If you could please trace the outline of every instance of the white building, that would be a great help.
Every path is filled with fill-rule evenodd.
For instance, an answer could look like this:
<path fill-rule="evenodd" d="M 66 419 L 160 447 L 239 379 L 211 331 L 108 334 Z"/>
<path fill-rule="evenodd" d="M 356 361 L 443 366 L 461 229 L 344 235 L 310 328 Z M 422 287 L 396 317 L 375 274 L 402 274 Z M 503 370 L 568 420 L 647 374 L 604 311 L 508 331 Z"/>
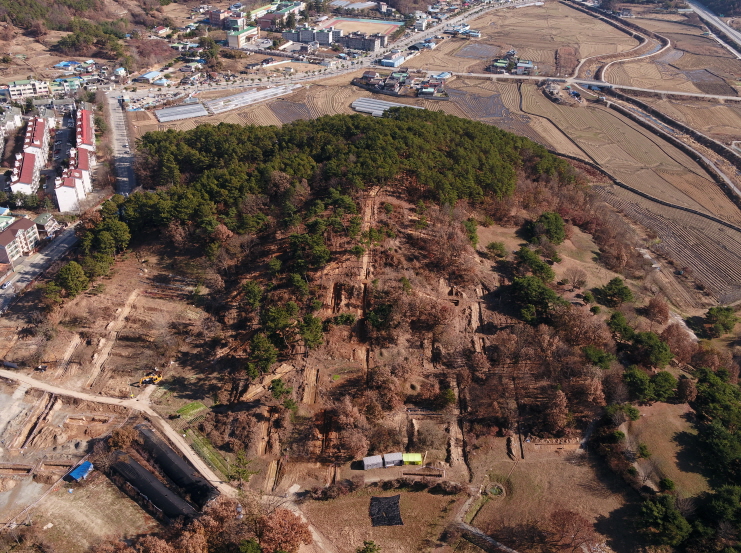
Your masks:
<path fill-rule="evenodd" d="M 10 99 L 15 100 L 29 97 L 50 96 L 50 91 L 49 85 L 46 81 L 28 80 L 21 80 L 9 83 L 8 88 L 8 92 Z"/>
<path fill-rule="evenodd" d="M 79 210 L 80 202 L 85 196 L 82 181 L 71 176 L 64 176 L 55 180 L 55 193 L 58 207 L 60 212 L 72 212 Z"/>
<path fill-rule="evenodd" d="M 34 194 L 37 190 L 39 185 L 40 169 L 36 160 L 37 156 L 32 153 L 25 152 L 16 154 L 16 159 L 11 178 L 11 189 L 13 193 L 22 193 L 28 195 Z"/>

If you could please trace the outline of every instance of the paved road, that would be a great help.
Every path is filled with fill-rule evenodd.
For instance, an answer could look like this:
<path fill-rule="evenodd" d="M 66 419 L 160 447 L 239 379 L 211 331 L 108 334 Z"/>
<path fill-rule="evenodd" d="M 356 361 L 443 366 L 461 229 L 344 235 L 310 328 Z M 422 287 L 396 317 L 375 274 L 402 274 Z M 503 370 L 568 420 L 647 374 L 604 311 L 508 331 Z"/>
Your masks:
<path fill-rule="evenodd" d="M 4 312 L 12 302 L 18 293 L 50 266 L 52 262 L 62 257 L 77 241 L 74 226 L 70 226 L 56 237 L 44 250 L 27 258 L 22 258 L 22 262 L 14 264 L 14 271 L 9 278 L 13 283 L 12 287 L 0 291 L 0 313 Z"/>
<path fill-rule="evenodd" d="M 54 394 L 94 402 L 126 407 L 146 414 L 154 426 L 167 436 L 176 448 L 180 450 L 181 454 L 191 462 L 194 467 L 222 493 L 232 497 L 236 496 L 237 491 L 226 483 L 220 480 L 216 475 L 190 447 L 180 434 L 173 429 L 161 416 L 144 402 L 133 399 L 125 399 L 96 395 L 70 390 L 40 381 L 18 372 L 0 369 L 0 377 L 23 383 L 31 387 Z"/>
<path fill-rule="evenodd" d="M 710 22 L 714 25 L 719 28 L 731 38 L 738 43 L 741 44 L 741 33 L 727 24 L 716 15 L 701 4 L 693 0 L 689 0 L 687 2 L 700 17 Z"/>
<path fill-rule="evenodd" d="M 126 195 L 130 194 L 136 187 L 135 177 L 133 167 L 134 158 L 132 152 L 132 145 L 129 139 L 125 119 L 125 113 L 121 108 L 118 101 L 119 92 L 115 90 L 107 92 L 108 104 L 112 129 L 112 144 L 117 180 L 116 191 L 121 194 Z"/>

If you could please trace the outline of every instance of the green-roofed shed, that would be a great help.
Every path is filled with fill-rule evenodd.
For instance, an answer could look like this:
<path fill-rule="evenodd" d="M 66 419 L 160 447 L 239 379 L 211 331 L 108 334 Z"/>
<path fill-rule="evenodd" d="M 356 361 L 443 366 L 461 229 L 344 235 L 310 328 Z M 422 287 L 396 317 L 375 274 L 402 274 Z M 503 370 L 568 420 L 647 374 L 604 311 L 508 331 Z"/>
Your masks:
<path fill-rule="evenodd" d="M 403 453 L 402 457 L 404 465 L 421 465 L 423 461 L 423 456 L 419 453 Z"/>

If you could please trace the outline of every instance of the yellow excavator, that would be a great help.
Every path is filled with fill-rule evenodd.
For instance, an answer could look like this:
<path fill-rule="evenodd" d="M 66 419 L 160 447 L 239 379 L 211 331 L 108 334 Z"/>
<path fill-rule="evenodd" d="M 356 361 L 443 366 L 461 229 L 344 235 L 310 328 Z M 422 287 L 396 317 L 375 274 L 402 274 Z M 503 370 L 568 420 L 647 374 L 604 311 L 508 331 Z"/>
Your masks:
<path fill-rule="evenodd" d="M 155 368 L 155 370 L 149 373 L 140 379 L 139 385 L 140 387 L 146 385 L 159 383 L 162 379 L 161 371 Z"/>

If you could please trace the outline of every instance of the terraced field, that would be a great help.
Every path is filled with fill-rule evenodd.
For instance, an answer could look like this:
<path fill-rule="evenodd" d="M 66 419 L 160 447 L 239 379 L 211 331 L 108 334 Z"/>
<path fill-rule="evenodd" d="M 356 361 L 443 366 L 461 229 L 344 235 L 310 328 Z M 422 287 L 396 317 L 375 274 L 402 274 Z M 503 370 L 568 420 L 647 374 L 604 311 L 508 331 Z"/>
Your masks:
<path fill-rule="evenodd" d="M 680 102 L 673 100 L 662 100 L 651 98 L 646 98 L 641 100 L 669 116 L 695 129 L 721 141 L 728 142 L 735 140 L 741 140 L 741 105 L 686 101 Z"/>
<path fill-rule="evenodd" d="M 650 19 L 637 19 L 638 24 L 659 32 L 671 41 L 672 48 L 660 56 L 615 64 L 608 71 L 607 80 L 616 84 L 675 91 L 724 95 L 737 95 L 733 85 L 741 71 L 741 60 L 737 59 L 715 41 L 701 35 L 701 29 L 672 22 L 657 22 Z"/>
<path fill-rule="evenodd" d="M 729 303 L 741 299 L 741 290 L 738 285 L 741 280 L 741 234 L 718 224 L 693 214 L 657 204 L 616 186 L 600 186 L 594 188 L 604 200 L 618 209 L 631 219 L 653 230 L 660 240 L 659 249 L 663 251 L 680 266 L 692 267 L 696 278 L 705 285 L 708 291 L 722 303 Z"/>
<path fill-rule="evenodd" d="M 613 111 L 600 106 L 574 108 L 549 102 L 533 85 L 522 85 L 524 111 L 548 117 L 586 153 L 595 161 L 628 185 L 663 200 L 718 216 L 734 223 L 741 223 L 741 213 L 697 163 L 684 153 Z"/>

